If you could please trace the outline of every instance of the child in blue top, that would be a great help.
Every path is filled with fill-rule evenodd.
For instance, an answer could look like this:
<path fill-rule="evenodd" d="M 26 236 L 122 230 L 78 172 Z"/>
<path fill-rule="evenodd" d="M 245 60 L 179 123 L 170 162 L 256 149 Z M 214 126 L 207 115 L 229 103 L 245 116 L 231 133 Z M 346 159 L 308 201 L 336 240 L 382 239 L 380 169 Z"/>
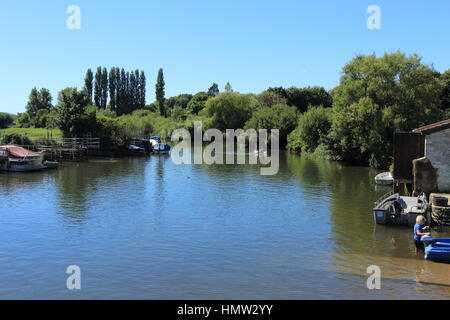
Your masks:
<path fill-rule="evenodd" d="M 416 219 L 416 223 L 414 227 L 414 236 L 415 248 L 415 252 L 417 255 L 419 251 L 424 251 L 424 245 L 422 241 L 421 240 L 422 236 L 428 236 L 432 234 L 429 232 L 424 232 L 430 228 L 427 226 L 425 227 L 426 220 L 424 216 L 423 215 L 419 215 Z"/>

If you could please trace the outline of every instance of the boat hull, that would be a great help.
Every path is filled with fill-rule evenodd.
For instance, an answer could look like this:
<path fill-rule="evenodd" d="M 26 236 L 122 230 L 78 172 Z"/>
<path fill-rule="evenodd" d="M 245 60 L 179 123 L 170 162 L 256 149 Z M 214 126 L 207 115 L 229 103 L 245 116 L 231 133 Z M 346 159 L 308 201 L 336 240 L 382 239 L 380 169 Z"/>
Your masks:
<path fill-rule="evenodd" d="M 425 250 L 425 259 L 437 262 L 444 263 L 450 263 L 450 239 L 433 239 L 433 242 L 426 247 Z"/>

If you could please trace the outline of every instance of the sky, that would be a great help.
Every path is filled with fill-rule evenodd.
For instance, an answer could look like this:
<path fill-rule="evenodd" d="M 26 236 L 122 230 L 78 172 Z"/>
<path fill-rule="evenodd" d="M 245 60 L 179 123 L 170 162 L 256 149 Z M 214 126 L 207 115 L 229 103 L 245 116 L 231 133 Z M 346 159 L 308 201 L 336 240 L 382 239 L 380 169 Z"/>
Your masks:
<path fill-rule="evenodd" d="M 147 104 L 154 100 L 154 88 L 158 69 L 163 67 L 166 84 L 166 97 L 207 90 L 214 81 L 222 91 L 228 81 L 235 91 L 258 93 L 270 87 L 281 86 L 287 87 L 322 86 L 329 90 L 338 85 L 342 67 L 357 54 L 381 54 L 399 51 L 422 56 L 424 61 L 442 72 L 450 68 L 450 0 L 343 0 L 229 0 L 225 1 L 203 0 L 106 0 L 57 0 L 35 1 L 2 0 L 0 4 L 0 37 L 2 45 L 0 51 L 0 112 L 24 112 L 31 88 L 49 88 L 56 102 L 58 92 L 67 87 L 83 87 L 86 70 L 90 68 L 119 66 L 129 70 L 140 69 L 145 71 L 147 79 Z M 370 30 L 367 26 L 369 15 L 366 8 L 376 4 L 381 10 L 381 29 Z M 80 7 L 80 29 L 67 29 L 67 20 L 72 15 L 65 12 L 71 4 Z"/>

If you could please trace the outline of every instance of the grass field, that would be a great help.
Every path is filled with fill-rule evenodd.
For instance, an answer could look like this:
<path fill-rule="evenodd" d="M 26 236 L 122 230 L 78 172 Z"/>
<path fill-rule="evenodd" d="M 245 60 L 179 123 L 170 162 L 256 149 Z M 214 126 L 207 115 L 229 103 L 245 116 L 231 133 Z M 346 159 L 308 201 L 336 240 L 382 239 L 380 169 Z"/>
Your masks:
<path fill-rule="evenodd" d="M 8 128 L 6 129 L 1 129 L 0 132 L 0 137 L 4 135 L 5 134 L 11 133 L 15 133 L 24 135 L 28 136 L 31 140 L 35 140 L 41 138 L 60 138 L 62 135 L 61 130 L 57 129 L 50 130 L 42 128 Z"/>

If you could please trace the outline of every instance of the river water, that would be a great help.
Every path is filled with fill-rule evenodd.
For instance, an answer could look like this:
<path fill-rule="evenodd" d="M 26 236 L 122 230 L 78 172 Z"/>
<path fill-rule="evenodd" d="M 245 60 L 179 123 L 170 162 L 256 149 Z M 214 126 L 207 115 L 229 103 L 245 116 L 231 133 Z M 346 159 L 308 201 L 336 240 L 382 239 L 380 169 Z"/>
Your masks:
<path fill-rule="evenodd" d="M 276 176 L 261 176 L 259 165 L 175 165 L 169 156 L 94 160 L 84 163 L 65 163 L 59 170 L 31 173 L 0 173 L 0 298 L 87 299 L 427 299 L 450 298 L 450 265 L 434 263 L 415 256 L 411 228 L 375 225 L 371 211 L 374 201 L 389 189 L 376 190 L 372 179 L 379 171 L 332 162 L 308 159 L 294 154 L 282 153 L 280 160 L 280 170 Z M 68 265 L 78 265 L 81 270 L 81 290 L 68 290 L 66 285 Z M 381 268 L 381 290 L 368 290 L 366 268 L 375 264 Z M 450 236 L 450 230 L 440 230 L 440 236 Z"/>

